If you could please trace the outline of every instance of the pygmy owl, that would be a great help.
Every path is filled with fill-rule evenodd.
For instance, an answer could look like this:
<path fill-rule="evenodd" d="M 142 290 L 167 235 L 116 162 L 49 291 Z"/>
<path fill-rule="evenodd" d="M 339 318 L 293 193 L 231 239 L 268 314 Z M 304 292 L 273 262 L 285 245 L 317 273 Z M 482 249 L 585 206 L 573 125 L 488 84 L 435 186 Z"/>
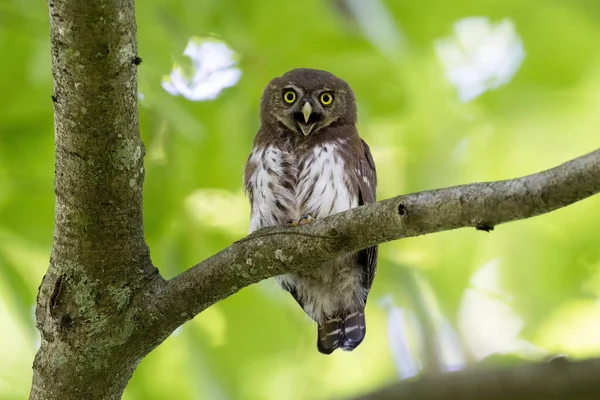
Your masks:
<path fill-rule="evenodd" d="M 296 225 L 375 201 L 376 183 L 375 166 L 368 145 L 359 137 L 356 127 L 356 107 L 354 95 L 349 85 L 329 72 L 311 69 L 294 69 L 272 80 L 264 90 L 261 100 L 260 112 L 261 124 L 245 167 L 244 185 L 251 204 L 251 232 L 264 227 L 289 224 Z M 275 278 L 281 287 L 289 292 L 303 309 L 318 325 L 317 349 L 322 353 L 329 354 L 337 348 L 351 351 L 363 341 L 366 331 L 364 311 L 368 293 L 373 281 L 376 269 L 378 249 L 373 246 L 315 267 L 314 269 L 281 275 Z"/>

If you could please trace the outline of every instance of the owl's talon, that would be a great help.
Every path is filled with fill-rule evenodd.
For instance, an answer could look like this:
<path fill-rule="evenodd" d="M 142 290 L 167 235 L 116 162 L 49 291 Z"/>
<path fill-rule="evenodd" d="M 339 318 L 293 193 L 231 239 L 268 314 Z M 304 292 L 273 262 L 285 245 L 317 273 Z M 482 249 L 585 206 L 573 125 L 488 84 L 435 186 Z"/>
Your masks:
<path fill-rule="evenodd" d="M 287 220 L 286 221 L 286 225 L 290 227 L 295 227 L 299 226 L 299 220 L 291 219 Z"/>
<path fill-rule="evenodd" d="M 303 215 L 298 221 L 298 225 L 305 225 L 313 221 L 315 219 L 309 214 L 305 214 L 307 215 Z"/>
<path fill-rule="evenodd" d="M 307 215 L 303 215 L 300 219 L 289 219 L 285 222 L 287 226 L 291 227 L 295 227 L 305 225 L 313 221 L 315 219 L 309 214 L 305 214 Z"/>

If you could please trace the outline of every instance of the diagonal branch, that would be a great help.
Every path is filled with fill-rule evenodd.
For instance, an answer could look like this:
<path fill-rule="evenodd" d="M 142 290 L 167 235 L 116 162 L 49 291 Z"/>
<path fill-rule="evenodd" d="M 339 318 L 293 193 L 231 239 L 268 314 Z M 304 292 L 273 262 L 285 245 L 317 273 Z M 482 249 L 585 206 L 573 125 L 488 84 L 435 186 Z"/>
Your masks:
<path fill-rule="evenodd" d="M 266 278 L 289 272 L 313 267 L 321 262 L 331 260 L 345 253 L 365 248 L 369 246 L 398 239 L 465 227 L 473 227 L 488 231 L 498 224 L 540 215 L 571 204 L 600 192 L 600 149 L 549 170 L 516 179 L 465 185 L 399 196 L 337 214 L 301 227 L 288 229 L 279 227 L 263 229 L 255 232 L 172 279 L 159 289 L 153 305 L 162 316 L 160 323 L 161 336 L 166 335 L 178 326 L 212 304 L 229 296 L 244 287 Z"/>

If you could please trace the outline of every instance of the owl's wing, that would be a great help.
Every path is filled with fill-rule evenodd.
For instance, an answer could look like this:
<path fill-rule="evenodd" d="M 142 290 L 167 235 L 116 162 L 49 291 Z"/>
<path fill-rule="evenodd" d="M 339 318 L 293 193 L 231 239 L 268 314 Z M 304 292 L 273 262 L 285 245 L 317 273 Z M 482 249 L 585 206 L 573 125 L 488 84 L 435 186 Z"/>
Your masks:
<path fill-rule="evenodd" d="M 359 201 L 360 205 L 371 203 L 376 201 L 376 192 L 377 180 L 375 166 L 369 147 L 365 141 L 361 139 L 362 144 L 364 148 L 364 154 L 360 159 L 359 171 L 361 175 L 358 183 L 359 189 Z"/>
<path fill-rule="evenodd" d="M 251 182 L 251 178 L 256 168 L 256 163 L 252 162 L 252 157 L 253 151 L 248 158 L 245 165 L 243 178 L 244 184 L 244 190 L 249 200 L 251 207 L 253 204 L 253 188 Z"/>
<path fill-rule="evenodd" d="M 259 209 L 255 203 L 256 181 L 256 173 L 258 165 L 255 154 L 258 150 L 254 147 L 245 165 L 244 172 L 244 191 L 248 198 L 250 206 L 250 233 L 262 227 L 261 215 L 260 214 Z"/>
<path fill-rule="evenodd" d="M 361 139 L 364 150 L 364 154 L 360 156 L 358 170 L 360 175 L 357 180 L 358 184 L 359 205 L 376 202 L 376 191 L 377 179 L 375 165 L 368 145 Z M 371 288 L 376 271 L 378 254 L 378 246 L 372 246 L 358 252 L 358 263 L 364 268 L 365 274 L 364 284 L 368 292 Z"/>

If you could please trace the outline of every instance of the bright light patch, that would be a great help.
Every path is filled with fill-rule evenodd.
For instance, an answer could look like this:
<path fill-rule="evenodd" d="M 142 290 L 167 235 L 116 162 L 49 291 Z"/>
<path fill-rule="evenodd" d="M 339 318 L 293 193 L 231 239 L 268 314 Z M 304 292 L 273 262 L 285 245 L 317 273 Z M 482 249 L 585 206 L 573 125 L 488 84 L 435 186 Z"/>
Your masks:
<path fill-rule="evenodd" d="M 402 47 L 404 40 L 402 33 L 398 28 L 391 14 L 382 1 L 378 0 L 365 1 L 361 0 L 347 0 L 346 3 L 364 34 L 367 39 L 384 54 L 392 54 Z"/>
<path fill-rule="evenodd" d="M 537 348 L 532 344 L 518 337 L 524 325 L 522 318 L 517 314 L 510 305 L 511 297 L 502 287 L 500 280 L 500 259 L 494 259 L 480 268 L 471 279 L 472 288 L 466 290 L 462 299 L 458 317 L 458 323 L 465 343 L 474 358 L 478 360 L 494 354 L 517 353 L 527 357 L 538 357 L 544 354 L 543 350 Z"/>
<path fill-rule="evenodd" d="M 449 81 L 457 88 L 459 100 L 463 102 L 469 102 L 488 90 L 493 90 L 510 81 L 520 66 L 525 56 L 525 53 L 522 42 L 515 30 L 514 24 L 509 19 L 505 19 L 499 23 L 493 25 L 486 17 L 473 17 L 457 21 L 454 26 L 454 36 L 435 41 L 436 52 L 444 67 Z"/>
<path fill-rule="evenodd" d="M 435 364 L 445 371 L 455 371 L 464 368 L 466 363 L 463 346 L 450 322 L 446 319 L 440 309 L 436 295 L 428 281 L 422 277 L 418 272 L 413 275 L 423 309 L 421 318 L 429 318 L 429 332 L 422 332 L 421 335 L 426 335 L 432 339 L 434 348 L 436 360 Z M 422 350 L 421 359 L 433 356 L 433 352 Z M 435 360 L 427 360 L 431 363 Z"/>
<path fill-rule="evenodd" d="M 476 271 L 472 276 L 470 280 L 471 285 L 476 288 L 485 291 L 494 296 L 501 297 L 506 300 L 511 300 L 511 296 L 504 290 L 501 284 L 500 263 L 499 258 L 494 258 Z"/>
<path fill-rule="evenodd" d="M 162 87 L 172 95 L 181 95 L 190 100 L 199 101 L 215 99 L 223 89 L 234 85 L 240 80 L 241 70 L 236 68 L 235 53 L 225 43 L 211 39 L 191 38 L 183 54 L 191 59 L 192 67 L 189 72 L 180 65 L 175 64 L 173 70 L 170 75 L 163 78 Z"/>
<path fill-rule="evenodd" d="M 465 355 L 463 351 L 463 346 L 458 337 L 456 332 L 448 320 L 444 318 L 440 318 L 437 322 L 436 331 L 436 348 L 438 355 L 438 359 L 442 361 L 442 366 L 445 371 L 455 371 L 462 370 L 466 364 Z"/>
<path fill-rule="evenodd" d="M 386 309 L 388 313 L 388 334 L 390 349 L 399 375 L 401 379 L 408 379 L 418 374 L 422 368 L 419 358 L 415 356 L 415 353 L 423 353 L 423 345 L 421 328 L 416 318 L 413 314 L 395 306 L 391 297 L 389 295 L 380 300 L 380 305 Z"/>
<path fill-rule="evenodd" d="M 173 336 L 177 336 L 182 332 L 183 326 L 183 325 L 180 326 L 174 330 L 172 334 Z"/>
<path fill-rule="evenodd" d="M 510 306 L 499 300 L 490 296 L 484 292 L 474 289 L 466 289 L 459 312 L 459 324 L 465 343 L 474 357 L 479 360 L 496 353 L 507 353 L 517 350 L 517 337 L 523 326 L 523 321 L 513 310 Z"/>

